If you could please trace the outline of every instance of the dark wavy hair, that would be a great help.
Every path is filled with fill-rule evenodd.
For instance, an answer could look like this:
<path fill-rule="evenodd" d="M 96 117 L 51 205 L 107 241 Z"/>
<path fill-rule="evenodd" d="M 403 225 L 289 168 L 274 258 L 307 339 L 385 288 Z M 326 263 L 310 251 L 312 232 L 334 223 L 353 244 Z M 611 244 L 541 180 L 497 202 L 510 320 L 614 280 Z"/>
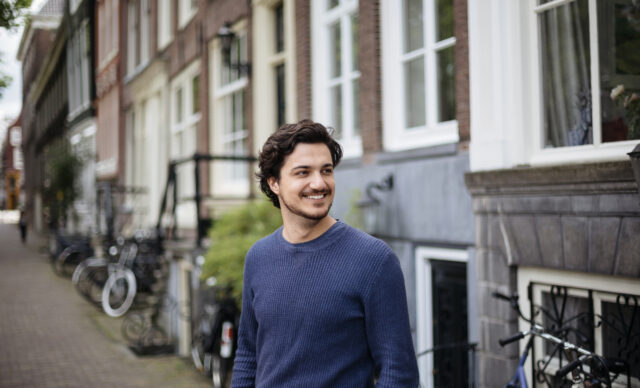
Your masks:
<path fill-rule="evenodd" d="M 321 124 L 306 119 L 294 124 L 284 124 L 267 139 L 260 152 L 258 160 L 259 164 L 259 172 L 255 173 L 260 182 L 260 188 L 267 196 L 277 208 L 281 208 L 278 197 L 269 187 L 268 180 L 271 176 L 279 181 L 281 169 L 286 157 L 293 152 L 297 144 L 302 143 L 314 144 L 321 143 L 326 145 L 330 151 L 334 168 L 338 165 L 342 157 L 342 148 L 326 127 Z"/>

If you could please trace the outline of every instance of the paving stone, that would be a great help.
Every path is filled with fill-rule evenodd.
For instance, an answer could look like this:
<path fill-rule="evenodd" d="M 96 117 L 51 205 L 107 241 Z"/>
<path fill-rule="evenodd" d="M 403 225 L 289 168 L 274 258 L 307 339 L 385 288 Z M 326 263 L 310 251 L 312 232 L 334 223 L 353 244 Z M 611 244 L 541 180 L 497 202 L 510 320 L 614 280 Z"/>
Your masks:
<path fill-rule="evenodd" d="M 51 387 L 77 388 L 96 387 L 183 387 L 212 387 L 209 379 L 197 372 L 189 360 L 173 356 L 137 357 L 129 351 L 119 333 L 120 320 L 106 317 L 102 312 L 86 302 L 76 293 L 70 280 L 57 277 L 51 269 L 48 257 L 38 253 L 35 236 L 29 235 L 30 246 L 24 246 L 19 241 L 19 234 L 16 225 L 0 224 L 0 328 L 0 388 Z"/>

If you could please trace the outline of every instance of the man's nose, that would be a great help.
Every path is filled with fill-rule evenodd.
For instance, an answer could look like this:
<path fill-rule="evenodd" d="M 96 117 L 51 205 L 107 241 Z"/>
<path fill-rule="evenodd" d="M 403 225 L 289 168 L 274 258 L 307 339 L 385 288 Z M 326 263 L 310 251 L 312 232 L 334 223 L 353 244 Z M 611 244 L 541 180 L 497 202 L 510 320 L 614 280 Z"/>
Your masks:
<path fill-rule="evenodd" d="M 320 172 L 314 172 L 311 177 L 310 188 L 311 188 L 315 190 L 321 190 L 326 189 L 327 185 L 327 184 L 324 177 L 323 176 Z"/>

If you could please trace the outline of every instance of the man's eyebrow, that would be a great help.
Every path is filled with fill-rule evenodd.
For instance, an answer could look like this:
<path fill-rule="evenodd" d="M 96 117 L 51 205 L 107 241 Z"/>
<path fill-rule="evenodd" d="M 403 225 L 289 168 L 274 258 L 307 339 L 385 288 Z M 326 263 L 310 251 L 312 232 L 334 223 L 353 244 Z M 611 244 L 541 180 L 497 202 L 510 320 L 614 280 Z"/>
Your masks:
<path fill-rule="evenodd" d="M 301 165 L 293 167 L 292 167 L 290 171 L 293 171 L 301 169 L 310 169 L 313 167 L 306 165 Z M 322 164 L 321 168 L 332 167 L 333 167 L 333 163 L 327 163 L 323 165 Z"/>

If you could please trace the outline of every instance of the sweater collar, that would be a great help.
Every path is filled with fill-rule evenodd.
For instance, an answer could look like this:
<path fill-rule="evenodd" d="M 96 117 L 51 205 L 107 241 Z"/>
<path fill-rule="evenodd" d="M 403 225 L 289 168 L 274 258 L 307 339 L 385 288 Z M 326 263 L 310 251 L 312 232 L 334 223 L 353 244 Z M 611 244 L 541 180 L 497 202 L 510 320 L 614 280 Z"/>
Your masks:
<path fill-rule="evenodd" d="M 334 242 L 341 237 L 341 232 L 346 226 L 343 222 L 338 219 L 328 230 L 318 237 L 312 240 L 301 243 L 289 243 L 283 236 L 283 226 L 276 230 L 275 234 L 278 242 L 286 248 L 291 250 L 302 251 L 309 251 L 321 249 Z"/>

